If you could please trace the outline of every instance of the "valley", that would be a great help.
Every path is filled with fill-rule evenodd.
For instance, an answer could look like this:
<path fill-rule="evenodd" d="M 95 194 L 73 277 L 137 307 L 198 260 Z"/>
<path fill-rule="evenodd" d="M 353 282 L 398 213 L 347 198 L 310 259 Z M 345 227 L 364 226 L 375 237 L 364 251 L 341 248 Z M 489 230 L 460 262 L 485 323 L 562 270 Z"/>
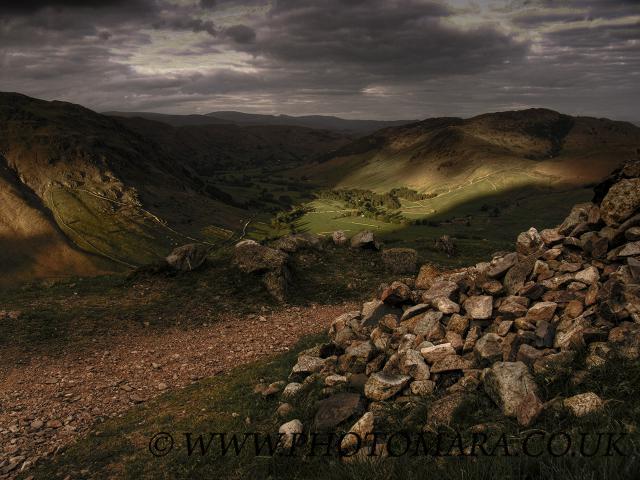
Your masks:
<path fill-rule="evenodd" d="M 17 235 L 10 211 L 31 209 L 41 220 L 25 223 L 20 234 L 25 240 L 39 236 L 43 225 L 57 233 L 49 235 L 62 253 L 48 256 L 39 242 L 17 242 L 2 249 L 2 261 L 12 268 L 12 280 L 120 272 L 162 259 L 173 247 L 196 241 L 213 247 L 245 237 L 265 241 L 290 232 L 309 232 L 324 235 L 343 229 L 349 236 L 368 228 L 390 245 L 416 247 L 431 260 L 450 265 L 471 261 L 502 247 L 527 224 L 550 226 L 558 222 L 567 211 L 550 205 L 568 205 L 589 199 L 588 186 L 601 179 L 625 159 L 637 158 L 640 129 L 628 123 L 582 117 L 571 117 L 542 109 L 481 115 L 470 119 L 440 118 L 388 126 L 372 133 L 356 122 L 350 132 L 338 121 L 320 123 L 333 129 L 321 130 L 266 118 L 260 126 L 260 116 L 249 117 L 175 116 L 112 113 L 108 117 L 64 102 L 45 102 L 15 94 L 0 95 L 0 141 L 6 181 L 12 186 L 0 219 L 6 243 Z M 460 258 L 444 258 L 432 245 L 443 234 L 458 238 Z M 370 192 L 357 203 L 345 204 L 339 193 L 352 189 Z M 372 195 L 391 195 L 393 203 L 371 205 Z M 410 199 L 392 193 L 407 188 Z M 48 257 L 46 269 L 41 259 Z"/>
<path fill-rule="evenodd" d="M 411 255 L 406 274 L 413 275 L 418 264 L 430 275 L 454 275 L 513 248 L 514 238 L 534 225 L 541 230 L 562 223 L 574 204 L 590 205 L 594 187 L 629 158 L 637 159 L 640 129 L 626 123 L 566 116 L 547 110 L 496 113 L 468 119 L 434 119 L 388 127 L 372 132 L 314 129 L 306 126 L 203 123 L 201 119 L 101 115 L 76 105 L 42 101 L 14 94 L 0 94 L 0 197 L 0 261 L 2 265 L 0 308 L 0 401 L 13 407 L 0 411 L 0 420 L 10 427 L 0 433 L 13 442 L 0 453 L 0 466 L 10 479 L 31 471 L 40 478 L 65 475 L 105 478 L 112 474 L 131 477 L 180 476 L 180 466 L 146 461 L 146 437 L 159 429 L 204 427 L 278 429 L 279 416 L 273 414 L 286 371 L 302 349 L 326 340 L 324 332 L 343 312 L 357 310 L 367 298 L 385 296 L 390 283 L 398 288 L 395 260 L 386 254 Z M 241 458 L 237 461 L 183 462 L 188 476 L 198 476 L 211 467 L 235 476 L 281 468 L 291 476 L 295 464 Z M 607 366 L 591 373 L 586 385 L 612 400 L 634 390 L 635 363 L 614 377 L 623 390 L 615 391 L 599 379 L 612 375 Z M 514 428 L 479 392 L 475 398 L 481 411 L 514 436 Z M 169 264 L 167 254 L 180 246 L 191 245 L 184 269 Z M 308 422 L 317 399 L 309 397 L 295 413 Z M 400 408 L 389 417 L 393 429 L 411 420 Z M 480 419 L 466 403 L 458 412 L 469 425 Z M 349 473 L 334 464 L 326 471 L 367 476 L 367 464 Z M 348 248 L 335 233 L 342 232 L 348 244 L 370 231 L 374 236 Z M 563 388 L 556 383 L 544 386 L 569 396 L 584 387 Z M 547 458 L 542 464 L 582 473 L 578 464 L 559 467 Z M 385 466 L 396 475 L 412 462 Z M 449 376 L 433 376 L 441 393 Z M 412 414 L 425 415 L 426 402 L 419 401 Z M 442 248 L 443 237 L 454 243 L 454 252 Z M 593 418 L 603 429 L 609 420 L 603 415 Z M 542 421 L 549 429 L 555 420 L 548 413 Z M 402 277 L 402 281 L 414 286 L 420 278 Z M 629 421 L 636 411 L 615 414 Z M 439 471 L 459 471 L 447 462 Z M 164 412 L 162 418 L 150 418 L 158 407 Z M 504 473 L 513 467 L 501 462 Z"/>

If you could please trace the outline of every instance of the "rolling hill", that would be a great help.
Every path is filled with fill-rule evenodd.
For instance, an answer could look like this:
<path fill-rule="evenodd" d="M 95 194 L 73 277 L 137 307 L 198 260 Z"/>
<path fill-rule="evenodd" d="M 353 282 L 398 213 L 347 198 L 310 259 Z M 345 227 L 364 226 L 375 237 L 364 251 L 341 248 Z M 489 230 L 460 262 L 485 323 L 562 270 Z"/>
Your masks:
<path fill-rule="evenodd" d="M 160 122 L 175 126 L 209 125 L 216 124 L 230 124 L 242 126 L 283 126 L 304 127 L 313 129 L 328 130 L 356 135 L 366 135 L 383 128 L 401 125 L 414 122 L 414 120 L 385 121 L 381 120 L 361 120 L 345 119 L 333 116 L 314 115 L 302 116 L 252 114 L 234 111 L 219 111 L 201 115 L 175 115 L 147 112 L 131 112 L 112 111 L 103 113 L 110 116 L 133 118 L 142 118 Z"/>
<path fill-rule="evenodd" d="M 573 117 L 544 109 L 530 109 L 520 111 L 489 113 L 468 119 L 454 118 L 437 118 L 398 127 L 384 129 L 360 139 L 325 157 L 317 164 L 304 170 L 304 174 L 333 187 L 356 188 L 367 188 L 378 191 L 405 186 L 424 192 L 443 193 L 466 184 L 470 186 L 482 181 L 492 182 L 495 190 L 520 184 L 571 185 L 583 185 L 599 180 L 627 159 L 640 156 L 640 129 L 631 123 L 584 117 Z"/>
<path fill-rule="evenodd" d="M 298 165 L 317 151 L 325 152 L 345 144 L 351 138 L 337 133 L 294 127 L 245 128 L 233 125 L 172 127 L 162 123 L 141 119 L 118 119 L 98 114 L 80 106 L 63 102 L 48 102 L 13 93 L 0 93 L 0 193 L 3 201 L 0 213 L 0 257 L 6 281 L 61 274 L 86 274 L 149 263 L 165 255 L 173 246 L 197 240 L 214 244 L 232 236 L 253 215 L 205 177 L 209 173 L 229 169 L 238 171 L 286 162 Z"/>

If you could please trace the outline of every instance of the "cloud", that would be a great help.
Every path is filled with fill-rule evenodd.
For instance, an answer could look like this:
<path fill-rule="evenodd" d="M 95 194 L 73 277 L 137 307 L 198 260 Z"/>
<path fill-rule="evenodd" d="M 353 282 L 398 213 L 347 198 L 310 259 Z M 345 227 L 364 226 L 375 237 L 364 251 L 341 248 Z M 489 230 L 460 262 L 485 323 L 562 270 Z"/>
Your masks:
<path fill-rule="evenodd" d="M 168 17 L 162 17 L 153 24 L 153 27 L 157 29 L 167 29 L 197 32 L 205 32 L 212 36 L 218 36 L 218 31 L 212 20 L 205 20 L 198 18 L 188 17 L 177 15 Z"/>
<path fill-rule="evenodd" d="M 298 114 L 327 113 L 353 117 L 419 118 L 435 115 L 465 115 L 524 106 L 544 106 L 574 113 L 631 118 L 640 99 L 640 54 L 640 1 L 586 1 L 516 0 L 509 2 L 398 0 L 120 0 L 93 1 L 57 0 L 5 2 L 0 6 L 0 90 L 15 90 L 36 96 L 74 101 L 99 110 L 152 109 L 183 113 L 228 109 Z"/>
<path fill-rule="evenodd" d="M 241 44 L 249 44 L 254 42 L 256 38 L 256 33 L 251 27 L 240 24 L 236 24 L 238 25 L 233 25 L 224 29 L 224 35 L 229 38 L 234 42 Z"/>

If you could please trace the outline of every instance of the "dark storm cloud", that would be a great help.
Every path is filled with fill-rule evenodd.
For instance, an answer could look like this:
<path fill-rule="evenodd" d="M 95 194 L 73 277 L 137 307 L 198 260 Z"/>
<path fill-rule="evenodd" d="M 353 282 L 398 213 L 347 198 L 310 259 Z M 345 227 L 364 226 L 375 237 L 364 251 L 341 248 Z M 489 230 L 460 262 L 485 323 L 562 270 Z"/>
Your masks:
<path fill-rule="evenodd" d="M 227 28 L 224 31 L 225 36 L 226 36 L 236 43 L 245 44 L 253 43 L 256 38 L 256 32 L 250 27 L 241 24 L 237 24 Z"/>
<path fill-rule="evenodd" d="M 284 0 L 277 3 L 257 32 L 256 45 L 247 50 L 278 62 L 301 64 L 320 71 L 346 69 L 367 77 L 410 75 L 438 75 L 482 71 L 494 64 L 518 60 L 526 51 L 526 45 L 510 36 L 487 27 L 464 30 L 445 24 L 442 20 L 452 12 L 440 3 L 411 0 L 373 0 L 363 1 L 331 0 L 320 2 L 305 0 Z"/>
<path fill-rule="evenodd" d="M 197 32 L 205 32 L 213 36 L 217 35 L 218 31 L 213 21 L 176 15 L 166 18 L 161 18 L 153 24 L 153 27 L 157 29 L 167 29 Z"/>
<path fill-rule="evenodd" d="M 229 108 L 288 113 L 333 113 L 351 116 L 420 118 L 432 115 L 470 114 L 526 106 L 545 106 L 565 111 L 627 117 L 634 115 L 640 95 L 637 84 L 640 77 L 640 25 L 634 15 L 640 15 L 640 2 L 591 0 L 519 0 L 489 3 L 481 0 L 453 8 L 448 2 L 423 0 L 191 0 L 117 0 L 95 1 L 65 0 L 27 1 L 0 4 L 0 90 L 18 90 L 31 95 L 75 101 L 99 110 L 124 109 L 156 109 L 185 113 Z"/>
<path fill-rule="evenodd" d="M 137 6 L 151 6 L 153 2 L 142 0 L 24 0 L 12 1 L 11 0 L 0 3 L 0 12 L 21 13 L 30 13 L 51 7 L 54 8 L 71 8 L 94 9 L 100 9 L 117 8 Z"/>

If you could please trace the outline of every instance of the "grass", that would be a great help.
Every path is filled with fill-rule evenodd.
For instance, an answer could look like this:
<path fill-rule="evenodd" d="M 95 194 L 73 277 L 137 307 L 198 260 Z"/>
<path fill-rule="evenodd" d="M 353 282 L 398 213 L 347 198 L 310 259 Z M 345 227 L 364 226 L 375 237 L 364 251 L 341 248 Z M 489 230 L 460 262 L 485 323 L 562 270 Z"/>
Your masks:
<path fill-rule="evenodd" d="M 530 186 L 483 194 L 478 197 L 470 197 L 460 203 L 451 203 L 438 197 L 417 202 L 403 200 L 402 214 L 414 220 L 421 219 L 430 222 L 424 225 L 413 225 L 388 223 L 364 217 L 344 216 L 350 210 L 340 201 L 321 199 L 313 200 L 309 205 L 315 210 L 301 217 L 295 226 L 298 231 L 311 231 L 325 236 L 336 230 L 343 230 L 350 236 L 362 230 L 371 230 L 389 247 L 403 246 L 417 249 L 423 261 L 450 267 L 460 267 L 487 260 L 493 252 L 513 248 L 514 241 L 518 234 L 533 226 L 540 229 L 556 226 L 565 218 L 573 204 L 590 200 L 592 193 L 588 188 L 562 190 Z M 443 235 L 448 235 L 455 238 L 459 254 L 450 258 L 435 248 L 435 241 Z M 274 232 L 264 221 L 254 233 L 257 238 L 268 236 Z"/>
<path fill-rule="evenodd" d="M 205 268 L 186 274 L 142 274 L 131 277 L 116 275 L 88 278 L 74 278 L 57 281 L 38 282 L 11 289 L 0 289 L 0 304 L 3 309 L 21 311 L 20 321 L 5 323 L 0 331 L 0 348 L 10 348 L 31 352 L 41 350 L 53 355 L 72 346 L 79 348 L 90 343 L 96 335 L 112 335 L 139 328 L 160 329 L 179 326 L 185 328 L 213 322 L 221 315 L 230 313 L 241 315 L 260 312 L 262 307 L 278 308 L 268 294 L 257 276 L 242 273 L 232 263 L 233 251 L 225 247 L 212 254 Z M 307 305 L 311 302 L 333 304 L 351 300 L 361 300 L 372 296 L 378 284 L 387 277 L 379 255 L 368 251 L 353 251 L 329 246 L 325 252 L 302 252 L 292 258 L 295 287 L 288 301 L 293 305 Z"/>
<path fill-rule="evenodd" d="M 404 479 L 440 478 L 449 479 L 635 479 L 640 462 L 637 453 L 637 423 L 640 416 L 640 362 L 618 360 L 590 372 L 584 384 L 573 387 L 562 377 L 546 387 L 547 401 L 560 393 L 566 396 L 592 390 L 608 401 L 603 410 L 580 419 L 571 418 L 565 410 L 549 410 L 533 429 L 520 428 L 515 421 L 504 418 L 485 394 L 480 391 L 470 395 L 455 414 L 456 429 L 468 442 L 471 427 L 478 424 L 487 424 L 492 432 L 490 439 L 507 438 L 513 455 L 486 457 L 478 450 L 478 456 L 453 456 L 434 457 L 430 456 L 388 458 L 376 462 L 346 463 L 333 456 L 256 456 L 250 447 L 238 455 L 221 456 L 219 443 L 206 455 L 187 453 L 185 431 L 196 435 L 211 432 L 237 433 L 240 439 L 245 432 L 275 433 L 282 422 L 297 417 L 309 428 L 315 411 L 314 405 L 319 396 L 319 388 L 308 388 L 294 401 L 294 409 L 285 420 L 276 418 L 277 399 L 254 394 L 253 386 L 261 381 L 270 382 L 286 378 L 298 352 L 325 340 L 321 335 L 303 339 L 290 353 L 237 369 L 227 374 L 198 382 L 180 391 L 168 393 L 142 406 L 134 408 L 123 417 L 108 420 L 53 460 L 36 466 L 35 478 L 106 478 L 203 479 L 212 477 L 230 479 L 253 478 L 292 479 L 363 479 L 373 478 Z M 604 443 L 599 455 L 589 458 L 579 454 L 556 457 L 546 452 L 534 458 L 518 453 L 517 447 L 534 430 L 546 435 L 546 440 L 559 430 L 580 439 L 579 432 L 593 434 L 597 432 L 624 433 L 630 435 L 620 445 L 627 457 L 616 455 L 606 456 Z M 431 398 L 410 410 L 389 407 L 379 431 L 393 432 L 402 429 L 415 434 L 424 421 L 424 412 Z M 150 439 L 158 432 L 171 432 L 176 442 L 173 450 L 164 457 L 155 458 L 148 449 Z M 531 441 L 529 451 L 537 453 L 545 445 Z M 440 433 L 451 439 L 452 430 L 441 429 Z M 405 422 L 408 417 L 418 418 L 418 422 Z"/>

